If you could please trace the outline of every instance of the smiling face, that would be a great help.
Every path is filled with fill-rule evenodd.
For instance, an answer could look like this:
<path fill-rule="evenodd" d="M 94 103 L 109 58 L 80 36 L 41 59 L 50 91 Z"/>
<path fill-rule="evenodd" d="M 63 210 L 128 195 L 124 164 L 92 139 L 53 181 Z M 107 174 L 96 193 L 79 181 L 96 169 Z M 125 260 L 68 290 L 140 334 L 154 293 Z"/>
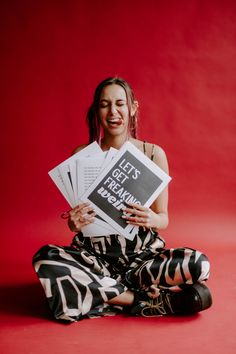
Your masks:
<path fill-rule="evenodd" d="M 130 112 L 127 100 L 126 92 L 121 86 L 116 84 L 112 84 L 104 87 L 101 93 L 98 110 L 98 112 L 100 123 L 104 130 L 104 134 L 112 135 L 112 136 L 124 134 L 128 135 L 128 130 L 130 115 L 133 112 Z"/>

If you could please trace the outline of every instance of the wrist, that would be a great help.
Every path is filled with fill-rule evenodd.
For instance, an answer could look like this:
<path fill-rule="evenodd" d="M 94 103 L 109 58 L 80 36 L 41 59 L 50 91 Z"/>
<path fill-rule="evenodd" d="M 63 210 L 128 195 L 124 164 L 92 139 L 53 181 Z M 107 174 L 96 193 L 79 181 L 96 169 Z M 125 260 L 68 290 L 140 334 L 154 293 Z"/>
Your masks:
<path fill-rule="evenodd" d="M 165 229 L 168 225 L 168 215 L 165 213 L 160 213 L 156 214 L 155 222 L 155 226 L 154 224 L 152 228 L 153 230 L 153 231 L 157 232 L 162 229 Z"/>
<path fill-rule="evenodd" d="M 68 226 L 71 231 L 77 233 L 81 231 L 81 228 L 76 227 L 74 223 L 75 222 L 72 222 L 69 218 L 68 222 Z"/>
<path fill-rule="evenodd" d="M 156 214 L 155 223 L 152 228 L 154 230 L 152 231 L 158 232 L 158 231 L 161 227 L 161 216 L 158 214 Z"/>

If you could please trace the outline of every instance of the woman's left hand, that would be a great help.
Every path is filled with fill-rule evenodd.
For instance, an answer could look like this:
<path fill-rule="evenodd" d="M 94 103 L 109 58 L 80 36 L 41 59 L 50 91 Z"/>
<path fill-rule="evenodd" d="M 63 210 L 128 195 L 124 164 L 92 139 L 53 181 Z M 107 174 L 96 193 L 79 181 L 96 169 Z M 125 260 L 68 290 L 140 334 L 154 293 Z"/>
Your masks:
<path fill-rule="evenodd" d="M 149 208 L 141 205 L 132 203 L 133 204 L 128 204 L 128 206 L 127 207 L 123 209 L 123 213 L 122 218 L 125 219 L 128 224 L 132 224 L 136 226 L 140 226 L 144 228 L 153 228 L 158 229 L 160 224 L 160 216 Z"/>

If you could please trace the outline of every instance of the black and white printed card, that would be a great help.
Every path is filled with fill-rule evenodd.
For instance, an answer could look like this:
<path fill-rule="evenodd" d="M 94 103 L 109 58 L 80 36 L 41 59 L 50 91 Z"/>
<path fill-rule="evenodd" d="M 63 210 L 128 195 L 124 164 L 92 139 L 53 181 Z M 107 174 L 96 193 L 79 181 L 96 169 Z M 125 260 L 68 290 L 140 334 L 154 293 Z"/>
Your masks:
<path fill-rule="evenodd" d="M 117 153 L 113 159 L 81 197 L 81 200 L 91 202 L 97 214 L 100 216 L 120 234 L 127 238 L 132 240 L 137 232 L 137 228 L 127 223 L 122 217 L 122 209 L 126 206 L 125 203 L 135 203 L 149 207 L 171 180 L 171 177 L 167 174 L 130 142 L 126 142 Z"/>

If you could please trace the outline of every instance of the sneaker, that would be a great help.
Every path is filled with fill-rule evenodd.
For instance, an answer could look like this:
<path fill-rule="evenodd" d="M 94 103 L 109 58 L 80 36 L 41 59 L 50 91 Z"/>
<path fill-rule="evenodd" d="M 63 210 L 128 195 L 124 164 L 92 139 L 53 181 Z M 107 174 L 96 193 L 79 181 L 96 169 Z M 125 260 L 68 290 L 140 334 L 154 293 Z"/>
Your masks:
<path fill-rule="evenodd" d="M 130 307 L 129 312 L 130 315 L 148 317 L 169 315 L 180 314 L 193 314 L 204 310 L 208 308 L 212 305 L 212 298 L 209 290 L 203 283 L 197 283 L 191 286 L 186 286 L 182 291 L 178 292 L 173 292 L 161 290 L 158 298 L 152 299 L 147 296 L 146 299 L 139 298 L 139 294 L 135 295 L 135 299 L 134 304 Z"/>

